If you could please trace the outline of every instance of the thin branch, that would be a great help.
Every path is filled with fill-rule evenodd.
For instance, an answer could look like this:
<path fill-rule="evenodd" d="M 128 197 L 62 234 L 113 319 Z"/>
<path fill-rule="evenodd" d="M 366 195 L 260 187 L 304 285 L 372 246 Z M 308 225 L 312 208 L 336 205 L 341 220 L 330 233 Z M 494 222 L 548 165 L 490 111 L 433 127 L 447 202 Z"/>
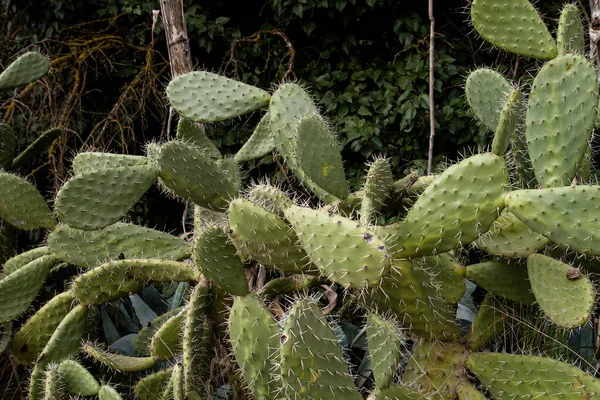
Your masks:
<path fill-rule="evenodd" d="M 428 166 L 428 175 L 432 174 L 433 162 L 433 150 L 435 133 L 434 96 L 434 47 L 435 25 L 435 20 L 433 14 L 433 0 L 429 0 L 428 8 L 430 24 L 430 35 L 429 58 L 429 97 L 430 119 L 430 134 L 429 143 Z"/>

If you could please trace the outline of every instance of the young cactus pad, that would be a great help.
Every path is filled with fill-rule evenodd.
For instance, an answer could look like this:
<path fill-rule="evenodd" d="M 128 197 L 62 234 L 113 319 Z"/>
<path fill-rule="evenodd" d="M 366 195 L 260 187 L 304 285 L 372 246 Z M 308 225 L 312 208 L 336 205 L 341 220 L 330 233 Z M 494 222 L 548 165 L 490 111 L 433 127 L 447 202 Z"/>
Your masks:
<path fill-rule="evenodd" d="M 495 133 L 503 108 L 512 89 L 511 84 L 499 73 L 491 69 L 485 68 L 475 70 L 469 74 L 465 84 L 465 92 L 468 103 L 478 120 L 489 129 Z"/>
<path fill-rule="evenodd" d="M 572 52 L 573 53 L 584 54 L 585 50 L 585 41 L 584 28 L 578 6 L 574 4 L 565 4 L 561 12 L 556 36 L 557 38 L 557 44 L 559 53 L 563 54 Z"/>
<path fill-rule="evenodd" d="M 557 48 L 555 42 L 540 16 L 528 0 L 513 0 L 509 1 L 501 0 L 473 0 L 471 7 L 471 17 L 475 30 L 488 42 L 509 52 L 542 60 L 548 60 L 557 56 Z"/>
<path fill-rule="evenodd" d="M 54 227 L 56 223 L 44 199 L 38 190 L 30 183 L 24 179 L 15 175 L 5 172 L 0 172 L 0 217 L 6 222 L 18 228 L 28 230 L 46 228 L 50 229 Z"/>
<path fill-rule="evenodd" d="M 217 122 L 222 121 L 240 116 L 268 105 L 270 100 L 270 94 L 260 89 L 219 75 L 204 71 L 195 71 L 178 76 L 169 83 L 166 93 L 170 103 L 179 114 L 196 122 Z"/>
<path fill-rule="evenodd" d="M 275 148 L 275 142 L 273 134 L 270 128 L 271 123 L 269 113 L 266 112 L 256 127 L 252 135 L 239 151 L 235 154 L 235 161 L 239 163 L 258 159 L 272 152 Z"/>
<path fill-rule="evenodd" d="M 118 154 L 95 152 L 81 152 L 73 160 L 72 168 L 75 175 L 100 170 L 105 170 L 114 168 L 131 167 L 136 167 L 148 164 L 150 160 L 146 157 Z"/>

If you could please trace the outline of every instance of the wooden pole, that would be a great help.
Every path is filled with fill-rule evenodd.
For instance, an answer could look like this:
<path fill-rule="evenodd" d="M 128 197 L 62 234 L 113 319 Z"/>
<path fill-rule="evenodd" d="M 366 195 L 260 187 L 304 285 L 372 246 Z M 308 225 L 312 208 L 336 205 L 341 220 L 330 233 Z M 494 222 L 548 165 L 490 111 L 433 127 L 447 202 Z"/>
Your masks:
<path fill-rule="evenodd" d="M 430 35 L 429 58 L 429 98 L 430 120 L 430 131 L 429 146 L 428 161 L 427 174 L 431 176 L 433 165 L 433 150 L 435 133 L 434 96 L 434 47 L 435 25 L 435 19 L 433 13 L 433 0 L 429 0 L 428 8 L 430 24 Z"/>
<path fill-rule="evenodd" d="M 177 76 L 192 71 L 192 65 L 190 49 L 183 7 L 183 0 L 160 0 L 161 11 L 165 32 L 167 44 L 170 65 L 173 78 Z"/>
<path fill-rule="evenodd" d="M 597 70 L 600 66 L 600 55 L 598 51 L 598 44 L 600 41 L 600 0 L 590 0 L 591 20 L 589 26 L 590 48 L 590 53 L 593 59 L 594 65 Z"/>

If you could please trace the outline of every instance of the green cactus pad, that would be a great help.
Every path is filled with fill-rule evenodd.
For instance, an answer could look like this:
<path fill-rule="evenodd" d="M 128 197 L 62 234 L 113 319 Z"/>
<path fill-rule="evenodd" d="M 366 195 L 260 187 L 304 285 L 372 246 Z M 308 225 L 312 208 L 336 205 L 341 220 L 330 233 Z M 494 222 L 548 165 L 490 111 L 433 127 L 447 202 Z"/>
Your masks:
<path fill-rule="evenodd" d="M 69 312 L 73 306 L 73 298 L 69 292 L 63 292 L 49 301 L 32 316 L 20 329 L 15 335 L 11 345 L 11 356 L 18 362 L 23 365 L 30 365 L 35 362 L 56 329 Z"/>
<path fill-rule="evenodd" d="M 359 225 L 355 221 L 336 215 L 330 215 L 326 212 L 293 206 L 285 210 L 285 216 L 292 226 L 298 237 L 302 246 L 311 260 L 327 278 L 342 285 L 357 288 L 365 288 L 378 283 L 381 277 L 387 274 L 390 269 L 392 256 L 383 240 L 379 238 L 370 230 Z"/>
<path fill-rule="evenodd" d="M 219 150 L 211 140 L 206 136 L 204 127 L 189 119 L 181 117 L 178 124 L 176 136 L 179 141 L 188 143 L 202 150 L 203 153 L 214 159 L 218 159 L 222 158 L 221 152 Z"/>
<path fill-rule="evenodd" d="M 137 372 L 144 371 L 153 367 L 157 363 L 150 357 L 133 357 L 111 352 L 101 347 L 102 346 L 89 343 L 84 343 L 81 348 L 83 352 L 103 365 L 110 369 L 120 372 Z"/>
<path fill-rule="evenodd" d="M 12 170 L 16 169 L 29 163 L 36 158 L 40 156 L 48 150 L 54 142 L 57 139 L 61 136 L 63 129 L 56 127 L 43 132 L 40 136 L 16 157 L 12 162 Z"/>
<path fill-rule="evenodd" d="M 226 208 L 230 199 L 236 196 L 238 191 L 234 182 L 222 168 L 200 149 L 188 144 L 177 141 L 171 141 L 161 147 L 158 162 L 160 169 L 160 177 L 163 184 L 177 195 L 187 201 L 191 201 L 200 206 L 216 210 L 222 210 Z"/>
<path fill-rule="evenodd" d="M 75 175 L 94 171 L 128 167 L 137 167 L 149 164 L 149 160 L 147 157 L 97 152 L 81 152 L 73 160 L 72 168 Z"/>
<path fill-rule="evenodd" d="M 163 361 L 173 359 L 177 354 L 181 353 L 180 337 L 182 332 L 182 325 L 185 314 L 181 311 L 180 313 L 169 318 L 156 332 L 152 338 L 150 349 L 152 358 L 158 361 Z"/>
<path fill-rule="evenodd" d="M 418 264 L 407 261 L 395 260 L 390 274 L 384 277 L 380 285 L 362 292 L 359 300 L 366 308 L 378 313 L 392 313 L 400 325 L 416 336 L 434 338 L 442 340 L 455 340 L 460 337 L 460 331 L 454 321 L 456 313 L 456 306 L 445 302 L 439 287 L 441 286 L 430 266 L 424 268 Z"/>
<path fill-rule="evenodd" d="M 198 277 L 198 273 L 187 263 L 166 260 L 146 259 L 125 259 L 106 263 L 79 276 L 73 283 L 71 290 L 72 294 L 83 304 L 102 304 L 140 290 L 150 281 L 158 282 L 183 281 L 195 281 Z"/>
<path fill-rule="evenodd" d="M 549 242 L 547 238 L 538 233 L 533 231 L 512 213 L 509 209 L 504 209 L 499 217 L 492 225 L 489 231 L 474 242 L 477 247 L 489 254 L 513 258 L 525 257 L 544 247 Z"/>
<path fill-rule="evenodd" d="M 12 323 L 6 323 L 0 325 L 0 355 L 2 355 L 8 348 L 11 343 L 12 339 L 13 332 Z"/>
<path fill-rule="evenodd" d="M 208 280 L 202 278 L 192 292 L 189 299 L 186 313 L 182 343 L 183 352 L 182 361 L 184 369 L 184 388 L 186 392 L 198 390 L 202 392 L 205 385 L 205 381 L 210 374 L 210 367 L 212 359 L 213 349 L 213 331 L 211 327 L 210 317 L 211 307 L 209 304 L 211 300 L 211 289 Z"/>
<path fill-rule="evenodd" d="M 83 267 L 93 267 L 105 262 L 118 259 L 122 255 L 126 258 L 157 258 L 171 260 L 179 260 L 187 258 L 191 255 L 191 245 L 176 236 L 136 225 L 123 223 L 117 223 L 97 231 L 86 231 L 72 228 L 65 224 L 59 224 L 49 236 L 47 241 L 49 249 L 62 260 Z"/>
<path fill-rule="evenodd" d="M 98 393 L 98 400 L 123 400 L 123 399 L 119 393 L 112 387 L 107 385 L 102 385 L 99 390 Z"/>
<path fill-rule="evenodd" d="M 509 52 L 542 60 L 548 60 L 557 56 L 557 48 L 555 42 L 540 16 L 528 0 L 512 0 L 508 2 L 501 0 L 474 0 L 471 5 L 471 17 L 474 28 L 484 39 L 492 44 Z"/>
<path fill-rule="evenodd" d="M 511 140 L 516 133 L 516 130 L 523 125 L 524 115 L 521 111 L 522 108 L 523 96 L 521 92 L 518 88 L 513 88 L 510 93 L 501 111 L 496 131 L 495 132 L 492 147 L 492 153 L 502 156 L 506 153 L 510 144 Z"/>
<path fill-rule="evenodd" d="M 316 195 L 322 200 L 330 203 L 338 199 L 345 199 L 348 195 L 348 188 L 344 171 L 341 153 L 335 138 L 318 115 L 309 115 L 304 117 L 298 122 L 297 131 L 295 135 L 292 150 L 295 161 L 293 170 L 298 178 Z"/>
<path fill-rule="evenodd" d="M 368 350 L 371 362 L 374 378 L 377 388 L 382 389 L 388 387 L 392 382 L 401 359 L 402 342 L 403 340 L 400 331 L 392 320 L 384 319 L 375 314 L 370 313 L 367 317 L 366 328 Z"/>
<path fill-rule="evenodd" d="M 52 364 L 44 371 L 44 400 L 60 400 L 64 395 L 64 386 L 58 369 L 58 365 Z"/>
<path fill-rule="evenodd" d="M 172 80 L 167 87 L 166 92 L 171 106 L 182 116 L 197 122 L 218 122 L 237 117 L 267 106 L 270 100 L 270 94 L 260 89 L 219 75 L 204 71 L 194 71 L 179 76 Z"/>
<path fill-rule="evenodd" d="M 486 232 L 504 207 L 504 196 L 508 188 L 508 169 L 502 157 L 489 153 L 470 157 L 450 167 L 432 182 L 414 204 L 399 228 L 395 242 L 397 246 L 394 257 L 401 258 L 419 255 L 439 254 L 453 249 L 461 244 L 466 244 L 476 239 L 479 234 Z"/>
<path fill-rule="evenodd" d="M 523 117 L 522 124 L 515 131 L 512 138 L 512 155 L 517 173 L 518 184 L 524 188 L 533 188 L 537 187 L 537 183 L 529 155 L 527 144 L 524 132 L 525 122 Z"/>
<path fill-rule="evenodd" d="M 318 115 L 318 111 L 313 101 L 306 91 L 300 85 L 293 83 L 287 83 L 282 85 L 276 90 L 271 99 L 269 106 L 270 128 L 274 138 L 275 146 L 282 155 L 287 165 L 295 170 L 295 159 L 293 152 L 295 137 L 300 120 L 305 116 L 314 115 Z"/>
<path fill-rule="evenodd" d="M 467 353 L 465 347 L 458 343 L 444 343 L 436 341 L 431 341 L 423 339 L 416 344 L 412 354 L 406 366 L 402 379 L 403 382 L 419 389 L 419 392 L 424 392 L 429 394 L 435 399 L 454 399 L 456 388 L 461 382 L 467 381 L 467 377 L 463 367 L 464 359 Z"/>
<path fill-rule="evenodd" d="M 4 123 L 0 123 L 0 168 L 5 170 L 11 167 L 14 158 L 17 150 L 17 144 L 16 137 L 12 128 L 12 127 Z"/>
<path fill-rule="evenodd" d="M 0 324 L 12 321 L 26 311 L 37 295 L 56 260 L 55 256 L 51 255 L 46 255 L 32 261 L 15 272 L 5 277 L 0 280 Z"/>
<path fill-rule="evenodd" d="M 538 304 L 548 318 L 554 323 L 565 328 L 572 328 L 583 325 L 588 319 L 593 311 L 596 294 L 592 284 L 588 277 L 569 265 L 541 254 L 533 254 L 528 257 L 527 268 L 532 289 Z"/>
<path fill-rule="evenodd" d="M 172 375 L 172 368 L 168 368 L 168 369 L 156 372 L 146 376 L 137 383 L 134 388 L 134 394 L 136 399 L 141 400 L 156 400 L 158 395 L 164 391 Z"/>
<path fill-rule="evenodd" d="M 501 115 L 506 102 L 512 90 L 511 84 L 499 73 L 491 69 L 486 68 L 483 68 L 472 71 L 469 75 L 465 84 L 465 92 L 468 103 L 478 120 L 489 129 L 494 132 L 497 130 Z"/>
<path fill-rule="evenodd" d="M 499 353 L 473 353 L 468 356 L 466 365 L 469 370 L 474 373 L 484 386 L 488 388 L 495 399 L 538 398 L 552 399 L 556 398 L 571 399 L 591 399 L 600 394 L 600 382 L 585 373 L 575 366 L 548 358 L 522 355 L 515 355 Z"/>
<path fill-rule="evenodd" d="M 71 360 L 63 360 L 59 366 L 59 371 L 60 377 L 65 386 L 66 389 L 70 394 L 80 396 L 92 396 L 97 395 L 101 385 L 98 382 L 90 372 L 78 362 Z"/>
<path fill-rule="evenodd" d="M 421 393 L 413 389 L 408 387 L 401 384 L 397 384 L 381 390 L 375 389 L 372 395 L 368 397 L 368 400 L 416 400 L 426 398 L 424 393 Z"/>
<path fill-rule="evenodd" d="M 370 165 L 364 187 L 364 194 L 361 203 L 361 209 L 360 216 L 362 225 L 369 225 L 373 216 L 373 213 L 379 211 L 383 207 L 390 196 L 394 185 L 394 180 L 389 162 L 386 158 L 378 158 Z"/>
<path fill-rule="evenodd" d="M 341 396 L 349 400 L 358 400 L 363 399 L 355 387 L 334 332 L 329 325 L 325 316 L 316 303 L 308 300 L 301 300 L 295 302 L 289 313 L 280 341 L 281 362 L 280 366 L 283 391 L 288 398 L 325 399 Z"/>
<path fill-rule="evenodd" d="M 31 375 L 29 389 L 29 399 L 39 399 L 43 390 L 43 373 L 47 366 L 53 363 L 57 364 L 66 359 L 73 357 L 78 353 L 81 341 L 85 334 L 88 312 L 88 308 L 77 304 L 61 322 L 52 335 L 37 361 Z"/>
<path fill-rule="evenodd" d="M 506 312 L 505 307 L 491 294 L 487 293 L 483 301 L 479 307 L 478 311 L 468 333 L 465 338 L 471 351 L 478 351 L 491 344 L 494 339 L 505 332 L 505 327 L 510 319 L 510 315 Z"/>
<path fill-rule="evenodd" d="M 150 346 L 154 335 L 163 325 L 167 320 L 181 312 L 182 308 L 181 307 L 168 311 L 151 321 L 138 332 L 135 338 L 133 343 L 135 350 L 139 353 L 143 355 L 150 355 Z"/>
<path fill-rule="evenodd" d="M 45 255 L 49 254 L 49 250 L 47 246 L 42 246 L 22 253 L 13 257 L 6 261 L 3 268 L 3 272 L 5 276 L 9 275 L 23 267 L 29 263 Z"/>
<path fill-rule="evenodd" d="M 0 90 L 6 90 L 21 86 L 37 80 L 47 74 L 49 69 L 49 62 L 44 56 L 39 53 L 33 52 L 27 52 L 18 58 L 5 69 L 0 75 Z"/>
<path fill-rule="evenodd" d="M 262 157 L 271 153 L 275 148 L 274 136 L 270 128 L 270 117 L 268 111 L 262 118 L 256 127 L 252 135 L 248 140 L 236 154 L 234 160 L 239 163 L 262 158 Z"/>
<path fill-rule="evenodd" d="M 0 172 L 0 217 L 6 222 L 18 228 L 28 230 L 46 228 L 51 229 L 57 224 L 44 199 L 37 189 L 30 183 L 24 179 L 13 174 L 4 172 Z"/>
<path fill-rule="evenodd" d="M 173 400 L 185 400 L 185 392 L 183 374 L 183 369 L 182 365 L 178 363 L 173 366 L 173 372 L 169 386 L 172 386 L 172 390 Z"/>
<path fill-rule="evenodd" d="M 197 235 L 195 245 L 193 258 L 196 265 L 203 274 L 210 279 L 223 290 L 233 295 L 242 296 L 248 293 L 248 282 L 245 275 L 244 267 L 240 258 L 238 257 L 236 249 L 229 241 L 227 234 L 219 226 L 214 226 L 208 228 Z"/>
<path fill-rule="evenodd" d="M 592 134 L 598 101 L 598 92 L 597 73 L 587 59 L 582 56 L 573 54 L 563 54 L 545 64 L 534 79 L 530 95 L 526 119 L 526 138 L 530 157 L 537 181 L 543 187 L 553 187 L 569 185 L 575 176 L 579 162 L 583 157 Z"/>
<path fill-rule="evenodd" d="M 591 145 L 588 144 L 585 151 L 584 156 L 578 165 L 578 173 L 579 181 L 585 184 L 586 183 L 590 182 L 591 173 L 592 165 L 592 160 L 594 156 Z"/>
<path fill-rule="evenodd" d="M 142 165 L 96 170 L 79 174 L 70 179 L 60 190 L 55 201 L 55 209 L 60 219 L 75 228 L 86 230 L 95 230 L 103 228 L 116 222 L 126 214 L 137 202 L 156 180 L 158 172 L 155 167 L 148 165 Z"/>
<path fill-rule="evenodd" d="M 597 228 L 597 220 L 592 217 L 600 207 L 600 186 L 589 186 L 584 185 L 536 190 L 520 190 L 509 193 L 505 200 L 508 209 L 533 230 L 542 234 L 553 242 L 563 246 L 567 246 L 580 253 L 591 255 L 600 255 L 600 235 Z"/>
<path fill-rule="evenodd" d="M 446 303 L 453 304 L 457 303 L 464 295 L 466 288 L 466 284 L 462 278 L 465 272 L 465 268 L 453 257 L 449 253 L 444 253 L 437 256 L 429 256 L 422 259 L 413 259 L 412 262 L 420 268 L 428 271 L 435 276 L 435 281 L 439 283 L 439 291 L 442 298 Z"/>
<path fill-rule="evenodd" d="M 247 254 L 253 259 L 267 266 L 278 269 L 287 273 L 298 273 L 316 267 L 309 265 L 308 256 L 297 243 L 298 239 L 296 235 L 281 218 L 248 200 L 237 198 L 230 203 L 228 216 L 230 228 L 230 234 L 237 248 L 243 254 Z"/>
<path fill-rule="evenodd" d="M 561 12 L 556 37 L 558 52 L 561 54 L 570 53 L 585 54 L 585 41 L 584 28 L 578 6 L 574 4 L 565 4 Z"/>
<path fill-rule="evenodd" d="M 466 278 L 474 283 L 478 286 L 483 288 L 495 295 L 520 303 L 527 304 L 531 304 L 535 302 L 535 298 L 531 290 L 531 286 L 529 281 L 526 266 L 515 264 L 506 264 L 499 262 L 490 261 L 466 266 Z"/>
<path fill-rule="evenodd" d="M 252 392 L 255 399 L 276 399 L 279 388 L 273 375 L 273 368 L 278 364 L 277 355 L 279 344 L 280 326 L 271 313 L 255 295 L 248 295 L 243 297 L 235 297 L 233 305 L 230 311 L 228 325 L 232 348 L 237 362 L 241 369 L 245 383 Z"/>
<path fill-rule="evenodd" d="M 267 184 L 259 184 L 252 187 L 248 194 L 248 199 L 258 206 L 278 215 L 283 218 L 285 209 L 293 205 L 292 200 L 287 195 L 287 194 L 278 188 Z"/>

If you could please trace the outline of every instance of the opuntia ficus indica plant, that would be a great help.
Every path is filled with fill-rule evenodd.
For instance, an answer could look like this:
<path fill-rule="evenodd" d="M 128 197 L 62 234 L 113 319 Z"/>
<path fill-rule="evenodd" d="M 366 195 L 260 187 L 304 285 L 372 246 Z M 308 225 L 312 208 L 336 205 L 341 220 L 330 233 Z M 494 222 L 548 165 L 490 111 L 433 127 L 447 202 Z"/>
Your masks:
<path fill-rule="evenodd" d="M 478 120 L 495 133 L 491 151 L 468 157 L 434 176 L 419 177 L 414 174 L 395 180 L 387 160 L 381 156 L 370 163 L 363 188 L 350 193 L 337 140 L 305 88 L 289 81 L 271 92 L 201 70 L 173 78 L 165 92 L 180 117 L 175 141 L 148 144 L 146 156 L 85 152 L 73 158 L 73 174 L 56 195 L 52 210 L 31 183 L 7 171 L 0 174 L 0 217 L 20 229 L 48 229 L 46 245 L 15 256 L 4 264 L 0 290 L 0 318 L 3 347 L 16 362 L 32 367 L 28 393 L 31 399 L 89 396 L 112 400 L 131 395 L 126 388 L 107 386 L 85 368 L 90 362 L 120 373 L 141 376 L 132 393 L 138 399 L 204 399 L 212 396 L 215 370 L 228 371 L 227 382 L 235 398 L 276 399 L 506 399 L 537 398 L 590 399 L 600 395 L 600 381 L 574 365 L 546 357 L 492 351 L 511 318 L 499 308 L 537 307 L 557 329 L 573 330 L 587 323 L 594 309 L 596 291 L 585 270 L 568 261 L 574 253 L 588 258 L 600 255 L 600 186 L 590 184 L 590 145 L 598 103 L 598 75 L 583 53 L 583 29 L 576 6 L 565 6 L 555 40 L 528 0 L 474 0 L 471 7 L 472 24 L 482 37 L 503 50 L 547 61 L 537 73 L 528 93 L 490 68 L 475 69 L 466 80 L 466 96 Z M 185 304 L 171 302 L 168 310 L 145 324 L 133 338 L 134 354 L 122 354 L 101 341 L 93 327 L 103 306 L 153 286 L 166 286 L 179 282 L 173 298 L 186 296 Z M 194 236 L 188 240 L 123 221 L 128 212 L 157 180 L 166 192 L 194 206 Z M 253 135 L 233 158 L 223 156 L 207 137 L 202 126 L 253 113 L 263 113 Z M 263 183 L 246 185 L 241 173 L 247 162 L 278 152 L 300 193 Z M 66 263 L 81 269 L 64 291 L 46 303 L 12 333 L 12 322 L 27 313 L 50 272 Z M 458 306 L 469 280 L 487 293 L 467 331 L 456 324 Z M 371 385 L 360 384 L 366 370 L 353 362 L 349 349 L 362 334 Z M 340 326 L 348 317 L 363 327 L 351 341 Z M 475 248 L 483 255 L 477 264 L 463 265 L 460 254 Z M 400 222 L 380 224 L 390 215 Z"/>

